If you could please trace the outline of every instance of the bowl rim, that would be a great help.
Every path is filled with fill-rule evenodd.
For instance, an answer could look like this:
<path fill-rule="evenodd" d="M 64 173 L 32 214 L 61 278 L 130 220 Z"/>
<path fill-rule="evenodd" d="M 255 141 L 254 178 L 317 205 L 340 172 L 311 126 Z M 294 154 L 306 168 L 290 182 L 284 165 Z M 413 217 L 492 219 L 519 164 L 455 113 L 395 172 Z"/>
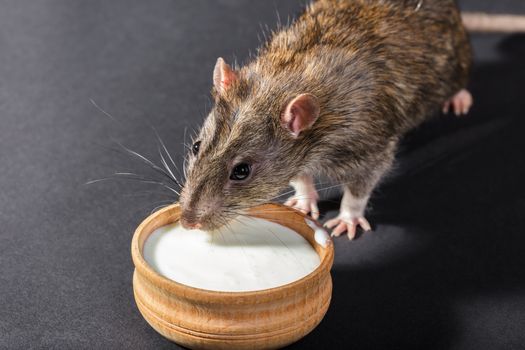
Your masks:
<path fill-rule="evenodd" d="M 135 230 L 131 244 L 131 254 L 134 265 L 137 272 L 151 281 L 155 285 L 169 292 L 188 299 L 199 301 L 213 302 L 219 300 L 223 301 L 227 300 L 237 303 L 241 302 L 246 299 L 251 299 L 263 296 L 273 298 L 280 294 L 288 294 L 295 291 L 299 286 L 315 280 L 326 271 L 329 275 L 333 263 L 334 253 L 333 242 L 329 238 L 325 247 L 316 242 L 316 244 L 325 252 L 324 256 L 320 256 L 320 263 L 314 270 L 307 275 L 297 280 L 283 285 L 265 289 L 249 291 L 219 291 L 200 288 L 187 285 L 170 279 L 162 275 L 153 269 L 146 261 L 140 248 L 140 239 L 142 235 L 152 233 L 146 233 L 145 229 L 151 221 L 168 212 L 176 210 L 180 207 L 178 203 L 174 203 L 153 213 L 144 219 Z M 275 206 L 285 210 L 289 210 L 291 214 L 298 215 L 305 219 L 315 223 L 317 226 L 322 227 L 318 221 L 293 208 L 276 203 L 268 203 L 251 208 L 259 208 L 265 206 Z M 305 222 L 314 235 L 314 229 Z M 290 229 L 285 223 L 278 223 Z M 175 223 L 178 219 L 171 222 Z"/>

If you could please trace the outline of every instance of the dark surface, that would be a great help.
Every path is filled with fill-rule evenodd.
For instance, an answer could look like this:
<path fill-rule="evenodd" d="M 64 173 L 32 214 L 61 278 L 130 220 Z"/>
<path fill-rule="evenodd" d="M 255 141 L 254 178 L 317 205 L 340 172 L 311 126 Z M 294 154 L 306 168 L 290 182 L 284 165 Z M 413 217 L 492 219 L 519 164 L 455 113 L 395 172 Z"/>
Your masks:
<path fill-rule="evenodd" d="M 166 196 L 138 193 L 145 187 L 111 181 L 84 187 L 84 182 L 126 169 L 145 170 L 105 148 L 113 138 L 147 155 L 156 156 L 155 138 L 148 124 L 156 127 L 181 165 L 184 130 L 198 126 L 209 107 L 211 72 L 217 56 L 243 61 L 257 46 L 261 25 L 275 26 L 278 11 L 282 20 L 300 10 L 302 1 L 28 1 L 1 1 L 0 14 L 0 348 L 115 349 L 176 349 L 175 345 L 163 339 L 145 323 L 134 305 L 131 285 L 132 269 L 129 248 L 134 227 Z M 344 237 L 336 240 L 336 259 L 333 271 L 334 289 L 332 305 L 319 327 L 291 348 L 342 348 L 365 349 L 400 348 L 437 349 L 508 349 L 525 347 L 525 156 L 525 94 L 525 36 L 473 36 L 477 57 L 471 85 L 476 104 L 468 118 L 440 117 L 410 134 L 403 144 L 396 169 L 372 197 L 369 217 L 376 230 L 350 243 Z M 464 9 L 506 12 L 525 11 L 524 1 L 467 1 L 461 2 Z M 333 192 L 322 205 L 328 217 L 336 214 L 338 195 Z M 117 123 L 94 108 L 90 98 L 115 117 Z"/>

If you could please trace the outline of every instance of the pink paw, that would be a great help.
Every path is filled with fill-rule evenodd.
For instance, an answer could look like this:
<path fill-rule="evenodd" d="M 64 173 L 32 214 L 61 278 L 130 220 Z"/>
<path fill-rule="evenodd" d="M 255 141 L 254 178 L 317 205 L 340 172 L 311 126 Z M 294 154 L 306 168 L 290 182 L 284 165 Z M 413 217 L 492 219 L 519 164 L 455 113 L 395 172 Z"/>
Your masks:
<path fill-rule="evenodd" d="M 285 203 L 285 205 L 289 206 L 301 211 L 306 214 L 311 214 L 312 218 L 317 220 L 319 217 L 319 211 L 317 203 L 318 196 L 316 192 L 315 194 L 310 197 L 301 196 L 297 195 L 290 197 Z"/>
<path fill-rule="evenodd" d="M 473 103 L 473 99 L 471 93 L 465 89 L 462 89 L 451 98 L 451 99 L 444 103 L 443 108 L 443 113 L 446 114 L 448 113 L 451 107 L 456 116 L 467 114 Z"/>
<path fill-rule="evenodd" d="M 324 226 L 330 229 L 335 227 L 332 231 L 331 235 L 337 237 L 346 231 L 349 240 L 353 240 L 356 234 L 356 230 L 357 226 L 361 226 L 364 231 L 370 231 L 371 227 L 369 223 L 366 218 L 362 217 L 354 218 L 348 218 L 340 215 L 333 219 L 327 221 Z"/>

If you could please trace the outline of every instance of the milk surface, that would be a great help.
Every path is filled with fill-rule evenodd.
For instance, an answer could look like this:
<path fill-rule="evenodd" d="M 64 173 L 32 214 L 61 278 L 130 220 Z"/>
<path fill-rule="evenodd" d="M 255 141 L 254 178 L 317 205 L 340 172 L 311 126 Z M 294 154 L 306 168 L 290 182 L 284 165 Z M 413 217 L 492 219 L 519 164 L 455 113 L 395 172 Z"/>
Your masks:
<path fill-rule="evenodd" d="M 217 291 L 228 291 L 232 292 L 261 290 L 276 287 L 293 282 L 309 274 L 319 266 L 320 258 L 308 241 L 295 231 L 281 225 L 262 219 L 247 217 L 239 217 L 227 226 L 212 232 L 185 229 L 178 223 L 161 227 L 154 231 L 144 243 L 143 255 L 147 263 L 158 273 L 172 280 L 193 287 Z"/>

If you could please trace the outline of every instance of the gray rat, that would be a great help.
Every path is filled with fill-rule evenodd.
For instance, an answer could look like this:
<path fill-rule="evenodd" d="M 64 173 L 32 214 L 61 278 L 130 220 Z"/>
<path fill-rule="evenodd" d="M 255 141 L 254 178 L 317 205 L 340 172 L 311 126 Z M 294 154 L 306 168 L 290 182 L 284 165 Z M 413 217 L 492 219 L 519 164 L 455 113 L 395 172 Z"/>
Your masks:
<path fill-rule="evenodd" d="M 233 69 L 220 57 L 214 68 L 212 93 L 214 105 L 192 146 L 185 182 L 180 196 L 181 222 L 184 227 L 212 230 L 220 227 L 249 208 L 275 199 L 290 183 L 297 193 L 286 203 L 318 218 L 317 194 L 313 180 L 314 176 L 322 174 L 342 185 L 344 192 L 339 215 L 326 223 L 336 237 L 347 231 L 348 238 L 354 238 L 357 226 L 370 231 L 370 225 L 364 215 L 368 200 L 373 189 L 392 166 L 397 145 L 403 135 L 440 110 L 446 112 L 451 108 L 458 115 L 467 113 L 472 103 L 472 97 L 465 88 L 471 63 L 471 50 L 467 34 L 455 1 L 387 0 L 322 0 L 313 2 L 295 22 L 278 30 L 247 65 Z"/>

